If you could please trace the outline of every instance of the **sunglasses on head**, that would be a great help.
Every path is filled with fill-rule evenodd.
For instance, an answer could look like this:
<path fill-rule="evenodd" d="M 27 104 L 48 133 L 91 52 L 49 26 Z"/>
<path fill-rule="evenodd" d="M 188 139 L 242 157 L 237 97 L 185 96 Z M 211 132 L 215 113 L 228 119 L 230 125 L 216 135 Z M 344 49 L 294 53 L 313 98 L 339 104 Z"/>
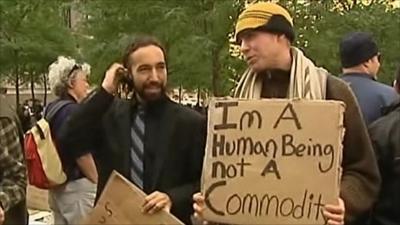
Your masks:
<path fill-rule="evenodd" d="M 80 69 L 81 69 L 81 66 L 79 64 L 75 64 L 68 74 L 68 77 L 71 76 L 71 75 L 75 70 Z"/>

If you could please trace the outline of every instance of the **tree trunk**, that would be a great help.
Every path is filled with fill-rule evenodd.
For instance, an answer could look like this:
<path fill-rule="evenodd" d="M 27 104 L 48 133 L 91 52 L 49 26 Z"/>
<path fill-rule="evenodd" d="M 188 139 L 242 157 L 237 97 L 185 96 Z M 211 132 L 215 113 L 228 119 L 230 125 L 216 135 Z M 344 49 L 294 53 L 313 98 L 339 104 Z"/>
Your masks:
<path fill-rule="evenodd" d="M 197 104 L 200 105 L 200 97 L 201 91 L 199 86 L 197 89 Z"/>
<path fill-rule="evenodd" d="M 15 79 L 14 80 L 15 84 L 16 98 L 16 108 L 17 110 L 20 104 L 19 93 L 19 64 L 18 55 L 19 55 L 17 50 L 14 50 L 15 58 L 15 72 L 14 70 L 15 75 Z"/>
<path fill-rule="evenodd" d="M 19 88 L 19 70 L 18 65 L 16 65 L 15 70 L 15 81 L 14 79 L 15 84 L 16 98 L 16 108 L 18 108 L 20 104 Z"/>
<path fill-rule="evenodd" d="M 30 71 L 30 82 L 31 96 L 34 102 L 35 100 L 34 84 L 35 83 L 34 81 L 34 72 L 32 71 Z"/>
<path fill-rule="evenodd" d="M 43 106 L 46 106 L 47 104 L 47 81 L 46 77 L 47 78 L 45 73 L 43 73 L 43 77 L 44 91 Z"/>
<path fill-rule="evenodd" d="M 180 104 L 182 99 L 182 85 L 180 85 L 179 88 L 179 99 L 178 103 Z"/>
<path fill-rule="evenodd" d="M 214 48 L 212 51 L 211 57 L 212 59 L 212 87 L 213 93 L 215 97 L 219 97 L 221 96 L 220 83 L 220 67 L 221 67 L 219 59 L 219 52 L 218 50 Z"/>

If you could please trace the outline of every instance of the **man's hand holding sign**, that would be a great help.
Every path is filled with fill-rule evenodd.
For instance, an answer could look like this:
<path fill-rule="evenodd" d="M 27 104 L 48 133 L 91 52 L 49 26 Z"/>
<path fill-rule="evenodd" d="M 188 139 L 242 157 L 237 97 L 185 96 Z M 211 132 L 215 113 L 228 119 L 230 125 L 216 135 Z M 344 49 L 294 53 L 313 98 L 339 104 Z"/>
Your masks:
<path fill-rule="evenodd" d="M 92 213 L 80 224 L 135 224 L 140 225 L 144 224 L 153 225 L 165 224 L 176 225 L 180 225 L 184 224 L 171 214 L 169 212 L 171 206 L 171 202 L 169 198 L 166 194 L 159 192 L 155 192 L 147 196 L 138 188 L 133 185 L 126 179 L 116 172 L 113 172 L 105 188 Z"/>
<path fill-rule="evenodd" d="M 169 212 L 172 206 L 172 204 L 171 200 L 167 194 L 156 191 L 151 194 L 145 197 L 145 201 L 143 205 L 143 212 L 146 213 L 153 214 L 163 209 Z"/>

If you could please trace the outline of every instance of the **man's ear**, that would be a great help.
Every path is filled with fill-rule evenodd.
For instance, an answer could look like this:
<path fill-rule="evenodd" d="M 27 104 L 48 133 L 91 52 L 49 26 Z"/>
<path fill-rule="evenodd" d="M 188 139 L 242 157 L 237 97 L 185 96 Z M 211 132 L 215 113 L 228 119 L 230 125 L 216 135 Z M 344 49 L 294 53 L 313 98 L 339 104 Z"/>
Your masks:
<path fill-rule="evenodd" d="M 74 80 L 72 79 L 68 79 L 67 83 L 67 87 L 72 89 L 74 86 Z"/>
<path fill-rule="evenodd" d="M 368 70 L 370 66 L 369 67 L 371 60 L 370 58 L 368 61 L 364 62 L 361 64 L 363 68 L 367 69 Z"/>
<path fill-rule="evenodd" d="M 396 92 L 400 94 L 400 83 L 398 83 L 396 79 L 395 81 L 394 79 L 393 86 Z"/>
<path fill-rule="evenodd" d="M 279 42 L 283 41 L 285 37 L 283 34 L 276 34 L 276 37 Z"/>
<path fill-rule="evenodd" d="M 288 46 L 292 46 L 291 45 L 290 39 L 289 41 L 288 38 L 283 34 L 277 34 L 276 37 L 277 35 L 277 39 L 279 43 L 284 43 Z"/>

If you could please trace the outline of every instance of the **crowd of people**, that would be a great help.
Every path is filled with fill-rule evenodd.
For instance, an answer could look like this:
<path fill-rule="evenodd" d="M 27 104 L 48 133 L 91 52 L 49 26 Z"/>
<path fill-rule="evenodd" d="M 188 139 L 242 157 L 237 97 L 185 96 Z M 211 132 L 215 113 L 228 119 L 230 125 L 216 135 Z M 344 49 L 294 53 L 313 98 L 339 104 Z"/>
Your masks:
<path fill-rule="evenodd" d="M 41 101 L 36 99 L 28 99 L 30 100 L 25 100 L 17 109 L 17 114 L 19 119 L 21 123 L 22 128 L 24 132 L 28 131 L 33 125 L 43 117 L 43 109 L 44 109 L 43 105 Z"/>
<path fill-rule="evenodd" d="M 161 210 L 170 212 L 186 224 L 217 224 L 203 219 L 203 213 L 206 209 L 204 195 L 200 190 L 200 184 L 207 131 L 207 119 L 205 115 L 171 101 L 166 94 L 168 74 L 165 47 L 154 37 L 145 36 L 137 38 L 127 47 L 121 63 L 114 63 L 109 67 L 99 88 L 88 95 L 90 67 L 86 64 L 81 64 L 70 58 L 60 57 L 49 67 L 50 86 L 57 99 L 47 105 L 44 113 L 59 101 L 70 101 L 67 105 L 59 110 L 50 123 L 51 130 L 67 179 L 65 183 L 49 190 L 50 206 L 54 214 L 56 224 L 76 224 L 90 212 L 103 189 L 112 171 L 116 170 L 147 194 L 143 207 L 143 213 L 154 214 Z M 372 35 L 366 32 L 353 32 L 346 34 L 338 45 L 343 74 L 335 76 L 324 69 L 315 65 L 312 60 L 293 44 L 295 39 L 293 19 L 286 9 L 275 3 L 256 3 L 247 7 L 238 17 L 235 29 L 235 37 L 248 67 L 237 84 L 232 97 L 246 99 L 275 98 L 298 98 L 310 100 L 337 100 L 345 103 L 342 172 L 339 197 L 335 203 L 323 206 L 323 214 L 329 225 L 391 225 L 400 224 L 400 67 L 395 73 L 394 88 L 378 82 L 381 52 Z M 27 183 L 23 156 L 22 131 L 15 116 L 2 112 L 0 120 L 0 224 L 26 224 L 25 192 Z M 119 71 L 124 71 L 131 77 L 133 93 L 130 98 L 119 98 L 118 93 L 121 76 Z"/>

